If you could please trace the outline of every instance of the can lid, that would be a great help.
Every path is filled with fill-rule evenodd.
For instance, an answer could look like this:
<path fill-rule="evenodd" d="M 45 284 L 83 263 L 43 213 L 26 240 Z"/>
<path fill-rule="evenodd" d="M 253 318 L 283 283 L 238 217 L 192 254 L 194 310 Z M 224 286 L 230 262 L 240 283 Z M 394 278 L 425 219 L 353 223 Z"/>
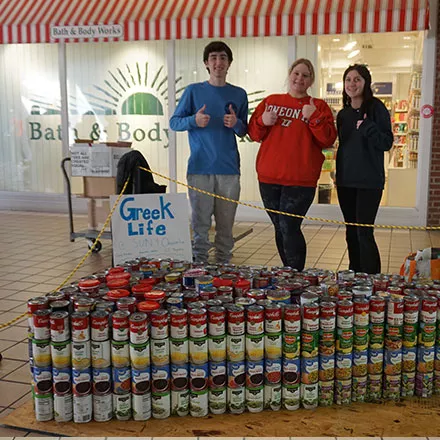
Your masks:
<path fill-rule="evenodd" d="M 124 289 L 113 289 L 115 290 L 111 290 L 107 293 L 107 297 L 111 299 L 117 299 L 125 297 L 127 297 L 131 294 L 130 293 L 128 290 Z"/>
<path fill-rule="evenodd" d="M 121 266 L 114 266 L 116 267 L 109 268 L 107 272 L 108 275 L 112 274 L 121 273 L 125 272 L 125 268 Z"/>
<path fill-rule="evenodd" d="M 132 293 L 142 293 L 149 292 L 153 289 L 153 285 L 152 284 L 140 283 L 131 286 Z"/>
<path fill-rule="evenodd" d="M 108 275 L 106 276 L 106 280 L 107 284 L 114 281 L 121 280 L 129 281 L 131 278 L 131 274 L 127 272 L 122 272 L 124 273 L 119 273 Z"/>
<path fill-rule="evenodd" d="M 128 280 L 124 278 L 116 278 L 109 280 L 108 278 L 107 281 L 107 287 L 110 289 L 116 289 L 125 287 L 129 284 L 129 280 Z"/>
<path fill-rule="evenodd" d="M 139 312 L 144 312 L 148 313 L 154 310 L 156 310 L 160 308 L 160 304 L 156 301 L 142 301 L 137 304 L 137 308 Z"/>
<path fill-rule="evenodd" d="M 152 290 L 148 292 L 145 292 L 144 297 L 148 302 L 148 300 L 153 301 L 157 301 L 165 299 L 165 297 L 166 295 L 164 291 L 160 290 Z"/>
<path fill-rule="evenodd" d="M 78 282 L 78 286 L 81 288 L 90 288 L 99 287 L 100 285 L 101 284 L 99 280 L 95 279 L 84 279 L 86 280 L 81 280 Z"/>

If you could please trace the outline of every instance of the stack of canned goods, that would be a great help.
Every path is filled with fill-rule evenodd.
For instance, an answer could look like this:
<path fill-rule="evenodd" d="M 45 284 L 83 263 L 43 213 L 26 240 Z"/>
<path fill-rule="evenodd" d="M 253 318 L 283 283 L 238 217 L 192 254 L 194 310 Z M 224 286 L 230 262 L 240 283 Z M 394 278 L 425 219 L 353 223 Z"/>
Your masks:
<path fill-rule="evenodd" d="M 29 354 L 32 371 L 36 418 L 40 421 L 53 419 L 62 422 L 86 423 L 93 419 L 97 421 L 166 418 L 172 415 L 201 417 L 209 414 L 256 412 L 270 410 L 307 408 L 404 397 L 414 395 L 427 397 L 440 392 L 440 284 L 410 285 L 398 277 L 375 276 L 343 271 L 337 275 L 312 268 L 300 274 L 289 268 L 258 268 L 226 266 L 191 267 L 185 262 L 149 260 L 109 269 L 106 274 L 96 274 L 58 292 L 29 300 Z"/>

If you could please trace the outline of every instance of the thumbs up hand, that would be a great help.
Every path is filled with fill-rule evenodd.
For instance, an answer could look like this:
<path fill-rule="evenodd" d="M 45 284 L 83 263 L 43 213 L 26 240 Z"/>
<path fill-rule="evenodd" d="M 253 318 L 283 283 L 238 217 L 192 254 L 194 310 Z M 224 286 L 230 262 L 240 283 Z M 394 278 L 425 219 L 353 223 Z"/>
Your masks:
<path fill-rule="evenodd" d="M 364 121 L 367 117 L 367 115 L 365 112 L 363 119 L 357 121 L 356 125 L 356 129 L 360 129 L 359 128 Z"/>
<path fill-rule="evenodd" d="M 237 121 L 237 117 L 232 105 L 231 103 L 229 106 L 229 114 L 225 114 L 224 119 L 224 125 L 229 128 L 233 128 L 236 125 Z"/>
<path fill-rule="evenodd" d="M 205 103 L 197 112 L 195 116 L 195 121 L 198 127 L 203 128 L 207 126 L 209 122 L 210 118 L 210 116 L 206 114 L 205 115 L 206 105 Z"/>
<path fill-rule="evenodd" d="M 277 116 L 276 112 L 272 111 L 268 111 L 267 106 L 266 104 L 266 108 L 262 115 L 262 120 L 264 125 L 267 126 L 271 126 L 275 125 L 276 122 L 278 117 Z"/>
<path fill-rule="evenodd" d="M 303 106 L 302 111 L 303 117 L 308 121 L 316 109 L 316 107 L 314 103 L 314 99 L 312 96 L 310 99 L 310 103 Z"/>

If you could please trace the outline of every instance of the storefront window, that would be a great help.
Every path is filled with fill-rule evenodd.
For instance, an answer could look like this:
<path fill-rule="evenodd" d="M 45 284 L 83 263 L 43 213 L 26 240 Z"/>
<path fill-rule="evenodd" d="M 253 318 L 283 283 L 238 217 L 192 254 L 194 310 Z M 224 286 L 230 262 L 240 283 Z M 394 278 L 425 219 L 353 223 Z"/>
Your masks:
<path fill-rule="evenodd" d="M 67 74 L 70 124 L 69 141 L 70 146 L 77 140 L 91 140 L 95 142 L 132 142 L 132 148 L 140 151 L 147 160 L 151 168 L 168 176 L 168 114 L 167 95 L 168 91 L 167 74 L 166 41 L 157 42 L 89 43 L 68 44 L 67 49 Z"/>
<path fill-rule="evenodd" d="M 320 91 L 320 97 L 324 98 L 336 113 L 342 108 L 342 78 L 344 70 L 352 63 L 366 64 L 372 73 L 374 94 L 384 102 L 390 112 L 394 137 L 394 145 L 391 151 L 385 154 L 385 167 L 386 181 L 381 205 L 393 207 L 414 207 L 416 203 L 416 191 L 419 121 L 423 48 L 423 32 L 360 34 L 319 36 L 318 40 Z M 336 146 L 334 150 L 325 151 L 326 157 L 319 182 L 317 198 L 316 202 L 337 204 L 337 197 L 334 188 L 334 177 Z"/>
<path fill-rule="evenodd" d="M 60 193 L 64 190 L 59 169 L 61 158 L 60 108 L 57 46 L 49 44 L 1 44 L 0 49 L 0 94 L 1 98 L 0 115 L 1 140 L 0 157 L 0 191 Z"/>

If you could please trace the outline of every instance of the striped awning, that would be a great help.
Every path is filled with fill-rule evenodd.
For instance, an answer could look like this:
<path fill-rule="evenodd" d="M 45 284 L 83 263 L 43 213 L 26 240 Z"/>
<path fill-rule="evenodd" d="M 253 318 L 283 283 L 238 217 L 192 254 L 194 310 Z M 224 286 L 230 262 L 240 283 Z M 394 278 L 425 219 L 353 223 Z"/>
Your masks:
<path fill-rule="evenodd" d="M 409 31 L 428 29 L 428 0 L 218 0 L 10 0 L 0 0 L 0 43 L 43 43 L 63 40 L 68 42 L 89 41 L 119 41 L 179 39 L 301 35 Z M 83 28 L 80 33 L 75 32 L 76 27 L 90 26 L 96 30 L 98 25 L 118 25 L 116 31 L 88 32 Z M 70 33 L 61 37 L 60 33 L 53 30 L 68 27 L 66 31 Z"/>

